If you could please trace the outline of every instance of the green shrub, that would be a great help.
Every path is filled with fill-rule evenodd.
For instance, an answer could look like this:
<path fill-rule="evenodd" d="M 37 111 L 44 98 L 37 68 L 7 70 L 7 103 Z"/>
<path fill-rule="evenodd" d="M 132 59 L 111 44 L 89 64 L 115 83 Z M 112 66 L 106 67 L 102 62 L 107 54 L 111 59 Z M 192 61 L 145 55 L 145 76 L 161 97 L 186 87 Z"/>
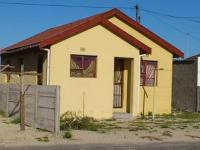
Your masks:
<path fill-rule="evenodd" d="M 145 119 L 145 115 L 141 112 L 140 114 L 140 118 L 143 119 Z"/>
<path fill-rule="evenodd" d="M 49 140 L 48 136 L 43 136 L 45 137 L 40 137 L 36 138 L 37 141 L 44 142 L 49 142 Z"/>
<path fill-rule="evenodd" d="M 151 117 L 153 114 L 150 110 L 148 113 L 148 117 Z"/>
<path fill-rule="evenodd" d="M 0 111 L 0 116 L 4 117 L 5 115 L 6 114 L 2 111 Z"/>
<path fill-rule="evenodd" d="M 75 129 L 82 130 L 86 130 L 97 131 L 98 129 L 98 128 L 102 127 L 102 124 L 101 124 L 93 118 L 91 117 L 82 117 L 76 114 L 76 113 L 71 112 L 67 112 L 63 114 L 60 119 L 60 129 L 62 130 Z"/>
<path fill-rule="evenodd" d="M 169 128 L 169 125 L 167 124 L 161 124 L 160 127 L 163 128 Z"/>
<path fill-rule="evenodd" d="M 10 122 L 14 124 L 19 124 L 21 122 L 20 117 L 14 119 Z"/>
<path fill-rule="evenodd" d="M 114 118 L 107 118 L 109 119 L 105 119 L 105 121 L 116 121 L 116 119 Z"/>
<path fill-rule="evenodd" d="M 63 138 L 69 139 L 72 138 L 72 135 L 70 131 L 66 131 L 63 136 Z"/>

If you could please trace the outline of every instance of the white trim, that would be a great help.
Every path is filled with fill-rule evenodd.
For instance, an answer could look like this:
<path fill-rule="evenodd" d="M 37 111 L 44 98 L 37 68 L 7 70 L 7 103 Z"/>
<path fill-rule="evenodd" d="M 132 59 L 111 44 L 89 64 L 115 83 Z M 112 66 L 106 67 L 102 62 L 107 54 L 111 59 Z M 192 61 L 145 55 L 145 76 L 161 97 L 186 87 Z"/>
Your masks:
<path fill-rule="evenodd" d="M 49 85 L 50 79 L 50 49 L 44 48 L 46 49 L 42 49 L 42 50 L 47 51 L 47 85 Z"/>

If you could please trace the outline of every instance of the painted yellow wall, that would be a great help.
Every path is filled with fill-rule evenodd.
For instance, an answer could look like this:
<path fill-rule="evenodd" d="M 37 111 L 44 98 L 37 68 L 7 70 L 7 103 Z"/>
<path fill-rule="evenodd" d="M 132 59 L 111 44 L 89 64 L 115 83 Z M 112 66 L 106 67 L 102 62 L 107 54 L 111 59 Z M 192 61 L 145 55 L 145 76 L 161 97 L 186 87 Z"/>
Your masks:
<path fill-rule="evenodd" d="M 138 67 L 139 51 L 134 47 L 126 42 L 103 27 L 99 25 L 79 34 L 63 41 L 58 43 L 51 46 L 50 65 L 50 85 L 60 85 L 61 87 L 60 97 L 61 101 L 61 114 L 67 111 L 73 111 L 78 112 L 82 115 L 84 105 L 85 115 L 94 117 L 99 118 L 107 118 L 112 117 L 113 108 L 113 91 L 114 69 L 114 58 L 117 57 L 132 58 L 134 63 L 133 67 L 133 72 L 138 72 Z M 97 56 L 97 78 L 78 78 L 70 77 L 70 54 L 89 55 L 93 55 Z M 137 103 L 138 95 L 136 94 L 138 90 L 137 82 L 138 80 L 138 74 L 136 73 L 133 77 L 133 93 L 132 100 L 134 104 L 131 110 L 131 114 L 136 114 L 137 107 Z M 84 100 L 85 105 L 82 104 Z"/>
<path fill-rule="evenodd" d="M 126 24 L 118 19 L 114 17 L 109 20 L 113 23 L 128 33 L 148 46 L 152 48 L 152 54 L 147 57 L 143 57 L 144 60 L 149 60 L 158 61 L 158 69 L 161 68 L 165 70 L 158 70 L 158 82 L 156 87 L 144 87 L 146 90 L 148 94 L 148 98 L 146 98 L 145 109 L 145 113 L 152 112 L 153 112 L 153 98 L 155 102 L 155 106 L 154 109 L 156 114 L 171 113 L 171 105 L 172 85 L 172 63 L 173 55 L 162 47 L 157 44 L 149 39 Z M 141 87 L 140 92 L 140 112 L 142 112 L 143 104 L 143 90 Z"/>

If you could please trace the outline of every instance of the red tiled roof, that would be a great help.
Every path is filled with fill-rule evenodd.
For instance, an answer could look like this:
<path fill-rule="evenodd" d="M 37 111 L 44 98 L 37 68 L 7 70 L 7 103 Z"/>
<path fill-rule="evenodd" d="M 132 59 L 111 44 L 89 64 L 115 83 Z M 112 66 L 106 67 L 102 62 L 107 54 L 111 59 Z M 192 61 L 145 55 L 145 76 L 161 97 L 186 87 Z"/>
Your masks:
<path fill-rule="evenodd" d="M 4 51 L 11 50 L 19 48 L 30 45 L 38 44 L 42 41 L 46 39 L 50 38 L 67 30 L 69 30 L 76 26 L 80 25 L 82 23 L 86 22 L 94 17 L 89 17 L 84 19 L 83 19 L 67 24 L 63 25 L 53 28 L 51 28 L 35 35 L 31 37 L 19 42 L 8 47 L 3 49 Z"/>
<path fill-rule="evenodd" d="M 132 19 L 127 16 L 117 9 L 112 9 L 112 10 L 83 19 L 67 24 L 53 28 L 47 30 L 27 39 L 3 49 L 4 52 L 7 52 L 11 50 L 19 49 L 34 46 L 38 46 L 41 48 L 48 46 L 79 33 L 84 31 L 97 25 L 100 24 L 112 32 L 128 42 L 139 49 L 144 53 L 149 53 L 151 52 L 151 48 L 150 48 L 140 41 L 136 39 L 118 27 L 112 23 L 108 21 L 108 19 L 114 16 L 118 18 L 126 23 L 130 26 L 150 39 L 166 49 L 172 53 L 176 57 L 183 57 L 184 55 L 181 51 L 155 34 L 150 31 Z"/>

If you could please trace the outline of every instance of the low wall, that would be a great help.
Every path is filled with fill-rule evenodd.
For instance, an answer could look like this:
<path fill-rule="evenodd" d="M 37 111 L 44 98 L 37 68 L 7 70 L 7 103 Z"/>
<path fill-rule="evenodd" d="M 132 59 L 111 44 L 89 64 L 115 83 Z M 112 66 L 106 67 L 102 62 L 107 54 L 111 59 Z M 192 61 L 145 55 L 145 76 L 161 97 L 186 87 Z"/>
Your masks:
<path fill-rule="evenodd" d="M 197 108 L 197 80 L 196 76 L 197 72 L 197 68 L 196 70 L 197 65 L 196 61 L 190 60 L 192 61 L 187 60 L 189 61 L 174 61 L 173 68 L 173 86 L 172 103 L 173 109 L 177 110 L 193 112 L 196 112 Z"/>
<path fill-rule="evenodd" d="M 200 86 L 198 86 L 197 89 L 197 112 L 200 112 Z"/>
<path fill-rule="evenodd" d="M 60 120 L 60 88 L 57 86 L 50 86 L 30 85 L 25 85 L 23 88 L 25 93 L 24 97 L 25 105 L 25 121 L 26 125 L 38 128 L 57 133 L 59 132 Z M 8 117 L 14 117 L 19 116 L 19 108 L 20 90 L 20 86 L 16 84 L 0 84 L 0 110 L 4 112 Z"/>
<path fill-rule="evenodd" d="M 8 83 L 15 84 L 19 84 L 20 82 L 20 76 L 18 74 L 14 74 L 14 73 L 9 75 L 5 73 L 0 73 L 0 84 Z M 35 75 L 24 75 L 24 80 L 23 78 L 24 84 L 38 85 L 37 84 L 38 77 Z M 36 73 L 34 72 L 28 72 L 31 73 Z"/>

